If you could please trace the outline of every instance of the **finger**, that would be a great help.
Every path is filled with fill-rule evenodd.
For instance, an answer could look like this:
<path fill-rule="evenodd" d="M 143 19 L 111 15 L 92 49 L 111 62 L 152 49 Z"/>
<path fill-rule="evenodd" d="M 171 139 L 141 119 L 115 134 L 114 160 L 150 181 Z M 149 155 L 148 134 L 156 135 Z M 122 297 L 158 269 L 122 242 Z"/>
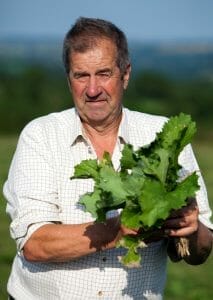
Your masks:
<path fill-rule="evenodd" d="M 189 215 L 179 218 L 172 218 L 168 219 L 164 222 L 164 226 L 162 226 L 166 229 L 176 229 L 186 227 L 197 227 L 198 221 L 198 216 L 197 212 L 194 212 Z"/>
<path fill-rule="evenodd" d="M 182 227 L 184 228 L 176 229 L 166 229 L 165 232 L 169 237 L 183 237 L 188 236 L 194 233 L 197 229 L 196 227 Z"/>
<path fill-rule="evenodd" d="M 139 232 L 133 229 L 128 228 L 122 225 L 121 226 L 121 231 L 124 236 L 127 235 L 137 235 L 138 233 Z"/>
<path fill-rule="evenodd" d="M 191 222 L 185 218 L 171 218 L 173 219 L 169 219 L 165 221 L 164 226 L 165 229 L 172 229 L 181 228 L 189 226 Z"/>

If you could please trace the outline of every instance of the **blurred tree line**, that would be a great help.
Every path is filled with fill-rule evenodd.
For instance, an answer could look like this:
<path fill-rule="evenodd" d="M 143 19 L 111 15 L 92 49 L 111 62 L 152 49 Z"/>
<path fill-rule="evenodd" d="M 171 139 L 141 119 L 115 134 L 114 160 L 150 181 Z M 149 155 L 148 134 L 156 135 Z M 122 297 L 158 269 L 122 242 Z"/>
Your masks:
<path fill-rule="evenodd" d="M 49 71 L 46 69 L 36 65 L 30 66 L 23 71 L 17 74 L 9 74 L 6 72 L 0 72 L 0 133 L 19 133 L 26 123 L 35 118 L 45 114 L 69 108 L 73 105 L 65 74 L 56 70 Z M 134 110 L 169 116 L 182 112 L 189 113 L 198 124 L 203 127 L 211 127 L 212 123 L 212 119 L 213 103 L 212 99 L 213 91 L 213 85 L 211 81 L 202 79 L 187 80 L 173 79 L 163 74 L 149 71 L 142 71 L 133 75 L 124 97 L 124 105 Z"/>

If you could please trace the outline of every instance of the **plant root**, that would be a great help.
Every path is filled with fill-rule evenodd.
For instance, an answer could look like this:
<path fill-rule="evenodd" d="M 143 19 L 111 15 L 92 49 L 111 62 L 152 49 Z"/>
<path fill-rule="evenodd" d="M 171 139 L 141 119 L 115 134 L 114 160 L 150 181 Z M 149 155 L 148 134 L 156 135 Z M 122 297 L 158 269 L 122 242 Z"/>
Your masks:
<path fill-rule="evenodd" d="M 190 255 L 189 246 L 189 242 L 187 238 L 183 237 L 176 239 L 176 246 L 178 255 L 182 258 Z"/>

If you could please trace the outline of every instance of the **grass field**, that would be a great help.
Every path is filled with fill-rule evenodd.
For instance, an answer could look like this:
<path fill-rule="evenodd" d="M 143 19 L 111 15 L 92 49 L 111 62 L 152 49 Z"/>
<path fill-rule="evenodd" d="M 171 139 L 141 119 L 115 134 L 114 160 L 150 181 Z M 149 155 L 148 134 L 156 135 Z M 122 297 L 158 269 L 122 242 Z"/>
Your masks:
<path fill-rule="evenodd" d="M 6 288 L 6 284 L 15 251 L 15 245 L 12 239 L 10 238 L 9 233 L 8 224 L 9 226 L 9 219 L 5 213 L 5 203 L 4 199 L 2 195 L 2 189 L 3 183 L 7 177 L 8 170 L 13 153 L 16 145 L 17 139 L 16 137 L 0 137 L 0 190 L 1 188 L 0 197 L 0 300 L 7 299 Z"/>
<path fill-rule="evenodd" d="M 169 262 L 168 267 L 168 277 L 165 294 L 165 300 L 208 300 L 213 299 L 212 277 L 213 273 L 213 257 L 211 256 L 206 263 L 200 266 L 190 266 L 182 262 L 174 264 Z M 15 245 L 9 236 L 8 225 L 9 227 L 9 220 L 5 213 L 5 202 L 1 192 L 0 195 L 0 300 L 7 300 L 6 285 L 10 270 L 14 253 L 15 253 Z M 194 149 L 207 186 L 211 205 L 213 208 L 213 162 L 212 158 L 213 144 L 213 139 L 207 136 L 205 138 L 197 140 L 194 144 Z M 3 183 L 7 176 L 9 166 L 15 147 L 17 141 L 17 137 L 11 136 L 0 136 L 0 189 L 2 190 Z"/>

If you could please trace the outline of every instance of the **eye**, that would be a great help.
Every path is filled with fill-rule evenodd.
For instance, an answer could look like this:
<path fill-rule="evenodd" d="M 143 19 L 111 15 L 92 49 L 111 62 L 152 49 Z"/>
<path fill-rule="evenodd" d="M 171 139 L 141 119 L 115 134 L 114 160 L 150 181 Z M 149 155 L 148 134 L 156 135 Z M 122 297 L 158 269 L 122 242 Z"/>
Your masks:
<path fill-rule="evenodd" d="M 88 74 L 84 73 L 74 73 L 73 76 L 73 78 L 81 82 L 84 82 L 88 80 L 89 76 Z"/>
<path fill-rule="evenodd" d="M 104 79 L 108 79 L 112 76 L 112 72 L 110 71 L 102 71 L 104 72 L 99 72 L 98 75 L 100 78 L 104 80 Z"/>
<path fill-rule="evenodd" d="M 106 77 L 110 77 L 110 72 L 102 72 L 104 73 L 100 73 L 100 76 Z"/>

